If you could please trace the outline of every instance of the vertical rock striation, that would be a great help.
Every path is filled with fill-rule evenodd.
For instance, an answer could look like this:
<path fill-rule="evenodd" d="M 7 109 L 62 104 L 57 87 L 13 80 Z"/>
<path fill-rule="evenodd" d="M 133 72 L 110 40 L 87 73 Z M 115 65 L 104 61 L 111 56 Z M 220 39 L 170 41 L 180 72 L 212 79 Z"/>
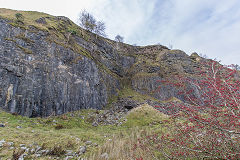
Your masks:
<path fill-rule="evenodd" d="M 91 59 L 53 42 L 47 41 L 49 32 L 40 31 L 31 31 L 11 26 L 6 19 L 0 19 L 0 92 L 0 105 L 4 110 L 30 117 L 43 116 L 48 116 L 54 114 L 62 114 L 66 112 L 87 108 L 92 108 L 99 109 L 106 105 L 109 95 L 116 94 L 116 90 L 120 87 L 118 79 L 111 75 L 100 70 L 98 65 Z"/>
<path fill-rule="evenodd" d="M 179 50 L 172 50 L 160 45 L 144 46 L 146 47 L 128 45 L 123 43 L 117 43 L 111 40 L 93 34 L 82 29 L 65 17 L 54 17 L 46 14 L 35 12 L 23 12 L 26 20 L 20 23 L 12 18 L 1 17 L 6 12 L 5 16 L 13 15 L 18 11 L 0 9 L 0 107 L 7 111 L 30 117 L 56 115 L 65 113 L 71 111 L 88 108 L 100 109 L 106 105 L 111 97 L 118 95 L 118 91 L 125 87 L 130 88 L 136 92 L 153 97 L 158 100 L 164 100 L 174 97 L 184 101 L 184 96 L 178 94 L 178 89 L 172 86 L 161 84 L 160 81 L 177 74 L 182 74 L 190 76 L 194 76 L 199 65 L 198 62 L 201 58 L 197 55 L 189 56 L 185 53 Z M 199 95 L 196 88 L 194 94 Z M 161 85 L 161 89 L 157 88 Z"/>

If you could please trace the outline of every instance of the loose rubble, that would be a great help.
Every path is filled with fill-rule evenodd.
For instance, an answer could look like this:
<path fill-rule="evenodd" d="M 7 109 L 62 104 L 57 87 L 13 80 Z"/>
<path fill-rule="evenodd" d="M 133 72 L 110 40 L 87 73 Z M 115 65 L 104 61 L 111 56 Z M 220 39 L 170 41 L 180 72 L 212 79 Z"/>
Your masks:
<path fill-rule="evenodd" d="M 37 144 L 25 145 L 27 144 L 19 144 L 18 147 L 13 147 L 16 145 L 12 142 L 7 142 L 3 139 L 1 140 L 0 141 L 0 149 L 4 147 L 8 147 L 9 150 L 13 150 L 13 152 L 18 152 L 22 154 L 18 156 L 18 160 L 23 160 L 27 158 L 31 158 L 33 159 L 46 156 L 50 159 L 62 159 L 58 156 L 52 155 L 50 154 L 52 150 L 53 149 L 49 149 L 43 148 Z M 69 160 L 74 158 L 78 158 L 80 160 L 85 160 L 80 156 L 83 155 L 87 150 L 87 146 L 80 146 L 78 150 L 77 151 L 71 150 L 65 150 L 64 154 L 62 155 L 61 156 L 61 157 L 65 157 L 64 160 Z M 97 144 L 95 142 L 93 145 L 92 141 L 86 141 L 85 144 L 89 146 L 91 145 L 93 146 L 97 146 Z M 1 156 L 0 159 L 1 160 Z"/>

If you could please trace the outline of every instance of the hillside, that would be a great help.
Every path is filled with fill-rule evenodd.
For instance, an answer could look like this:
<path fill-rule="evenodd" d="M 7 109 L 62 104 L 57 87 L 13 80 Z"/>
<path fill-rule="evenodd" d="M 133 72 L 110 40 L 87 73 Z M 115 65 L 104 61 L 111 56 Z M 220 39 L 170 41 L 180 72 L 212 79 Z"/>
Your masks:
<path fill-rule="evenodd" d="M 125 43 L 117 42 L 90 32 L 73 23 L 70 19 L 60 16 L 56 17 L 43 13 L 28 11 L 18 11 L 7 9 L 0 9 L 0 159 L 25 160 L 36 159 L 43 160 L 47 159 L 82 160 L 123 160 L 178 159 L 240 159 L 240 80 L 239 72 L 224 66 L 218 62 L 200 57 L 197 53 L 189 55 L 180 50 L 172 50 L 162 45 L 134 46 Z"/>
<path fill-rule="evenodd" d="M 98 36 L 81 28 L 65 17 L 55 17 L 47 14 L 36 12 L 25 12 L 6 9 L 0 9 L 0 46 L 1 60 L 0 73 L 1 77 L 0 82 L 0 104 L 1 108 L 7 111 L 30 117 L 45 117 L 51 115 L 57 115 L 72 111 L 89 108 L 96 109 L 100 109 L 111 105 L 124 90 L 132 93 L 124 98 L 137 99 L 135 95 L 139 95 L 137 100 L 141 102 L 150 101 L 156 103 L 175 97 L 184 101 L 181 95 L 178 95 L 175 88 L 168 86 L 163 86 L 160 91 L 156 89 L 162 84 L 158 82 L 167 77 L 178 75 L 195 76 L 201 58 L 195 54 L 189 56 L 181 50 L 171 50 L 164 46 L 159 45 L 145 46 L 133 46 L 122 43 L 117 43 L 109 39 Z M 23 20 L 18 20 L 15 16 L 17 12 L 23 15 Z"/>

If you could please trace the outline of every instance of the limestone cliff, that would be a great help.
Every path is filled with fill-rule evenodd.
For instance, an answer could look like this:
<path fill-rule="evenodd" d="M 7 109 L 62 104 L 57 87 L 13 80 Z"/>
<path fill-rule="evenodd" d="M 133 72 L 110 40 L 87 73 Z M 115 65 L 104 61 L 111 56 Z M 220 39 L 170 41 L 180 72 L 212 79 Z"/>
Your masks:
<path fill-rule="evenodd" d="M 119 43 L 96 35 L 86 31 L 75 24 L 66 17 L 55 17 L 44 13 L 15 11 L 6 9 L 0 9 L 0 107 L 7 111 L 30 117 L 53 115 L 86 108 L 91 108 L 100 109 L 106 106 L 114 96 L 118 96 L 120 91 L 124 88 L 130 88 L 134 92 L 152 97 L 146 99 L 153 99 L 156 101 L 164 100 L 172 97 L 176 97 L 184 101 L 183 97 L 177 94 L 177 89 L 170 86 L 162 86 L 161 90 L 155 91 L 160 85 L 158 81 L 172 75 L 181 74 L 194 75 L 199 65 L 197 55 L 190 56 L 179 50 L 170 50 L 166 47 L 159 45 L 141 47 L 128 45 L 123 43 Z M 15 13 L 21 13 L 25 19 L 20 21 L 15 18 Z"/>

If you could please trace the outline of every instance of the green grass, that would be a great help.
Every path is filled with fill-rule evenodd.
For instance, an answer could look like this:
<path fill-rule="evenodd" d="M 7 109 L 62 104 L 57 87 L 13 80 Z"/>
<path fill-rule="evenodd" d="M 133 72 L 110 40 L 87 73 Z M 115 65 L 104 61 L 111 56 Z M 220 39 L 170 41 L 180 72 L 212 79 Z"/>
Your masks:
<path fill-rule="evenodd" d="M 10 20 L 9 24 L 13 26 L 18 27 L 25 29 L 29 26 L 33 26 L 40 30 L 46 31 L 50 33 L 47 39 L 47 40 L 51 42 L 55 42 L 55 43 L 65 47 L 66 48 L 70 48 L 74 51 L 78 53 L 91 59 L 93 59 L 93 58 L 89 52 L 80 46 L 76 44 L 75 40 L 70 44 L 67 43 L 67 40 L 66 35 L 68 35 L 70 31 L 71 33 L 80 36 L 78 37 L 82 37 L 85 39 L 89 39 L 89 33 L 85 31 L 81 28 L 72 22 L 70 20 L 70 24 L 69 24 L 62 20 L 57 20 L 56 17 L 44 13 L 32 11 L 19 11 L 1 8 L 0 9 L 0 17 L 6 18 L 6 19 Z M 28 43 L 33 43 L 33 41 L 27 38 L 22 34 L 19 35 L 15 37 L 21 39 L 22 39 Z M 15 14 L 19 13 L 22 14 L 24 18 L 22 21 L 24 23 L 19 23 L 15 15 Z M 46 24 L 41 24 L 36 22 L 37 19 L 44 17 L 46 21 Z M 25 48 L 21 47 L 18 48 L 21 48 L 26 54 L 31 54 L 31 51 Z"/>
<path fill-rule="evenodd" d="M 159 100 L 151 96 L 144 94 L 142 94 L 134 90 L 127 85 L 129 84 L 125 85 L 123 83 L 122 89 L 120 90 L 118 90 L 118 94 L 116 95 L 111 96 L 108 101 L 108 103 L 105 108 L 109 108 L 110 107 L 112 103 L 117 102 L 118 98 L 126 98 L 142 103 L 146 101 L 146 100 L 150 100 L 161 103 L 162 101 Z"/>
<path fill-rule="evenodd" d="M 134 75 L 133 79 L 143 78 L 148 77 L 146 78 L 151 77 L 158 77 L 158 73 L 152 73 L 142 72 L 138 72 L 138 73 Z"/>
<path fill-rule="evenodd" d="M 33 53 L 30 49 L 22 47 L 23 46 L 17 45 L 17 47 L 19 47 L 24 53 L 29 54 L 33 54 Z"/>
<path fill-rule="evenodd" d="M 15 16 L 15 14 L 19 13 L 23 15 L 24 19 L 23 21 L 24 25 L 25 26 L 32 25 L 38 28 L 43 30 L 47 30 L 47 26 L 45 26 L 34 21 L 42 17 L 54 17 L 48 14 L 34 11 L 20 11 L 8 9 L 0 8 L 0 16 L 2 17 L 10 20 L 13 21 L 11 24 L 19 26 L 21 26 L 22 25 L 18 25 L 16 21 L 17 20 Z"/>
<path fill-rule="evenodd" d="M 134 90 L 129 87 L 122 87 L 124 88 L 120 90 L 118 96 L 121 98 L 129 98 L 129 97 L 133 100 L 140 102 L 145 102 L 143 101 L 150 100 L 160 102 L 159 100 L 155 99 L 155 98 L 148 95 L 142 94 Z"/>
<path fill-rule="evenodd" d="M 96 35 L 83 29 L 71 21 L 60 20 L 56 17 L 44 13 L 33 11 L 20 11 L 8 9 L 0 8 L 0 17 L 4 18 L 9 20 L 9 24 L 15 27 L 19 27 L 25 30 L 29 29 L 29 33 L 30 32 L 35 32 L 39 30 L 41 30 L 49 33 L 47 38 L 46 39 L 49 43 L 53 42 L 66 48 L 69 48 L 75 52 L 80 54 L 90 59 L 94 60 L 101 70 L 106 71 L 106 73 L 110 74 L 116 78 L 120 78 L 119 77 L 103 64 L 94 59 L 94 58 L 90 51 L 89 51 L 78 45 L 74 38 L 71 36 L 75 35 L 82 38 L 86 41 L 92 43 L 94 43 Z M 22 39 L 28 43 L 32 43 L 33 42 L 29 39 L 28 39 L 22 35 L 18 35 L 18 36 L 14 38 L 18 38 Z M 111 40 L 100 36 L 97 37 L 101 39 L 102 39 L 109 43 L 111 46 L 114 41 Z M 46 22 L 46 24 L 37 23 L 36 20 L 40 19 L 38 18 L 45 18 Z M 32 54 L 31 50 L 18 46 L 20 48 L 26 53 L 28 54 Z M 20 20 L 17 19 L 15 15 L 19 13 L 24 17 Z M 33 26 L 38 29 L 36 30 L 32 30 L 28 28 L 31 26 Z M 75 60 L 73 63 L 77 62 L 79 60 Z M 73 33 L 70 35 L 68 34 Z"/>
<path fill-rule="evenodd" d="M 65 114 L 60 116 L 56 116 L 45 118 L 31 118 L 14 115 L 1 111 L 0 112 L 0 122 L 7 126 L 1 129 L 1 136 L 0 140 L 3 139 L 8 142 L 14 142 L 15 147 L 20 145 L 18 144 L 24 144 L 29 145 L 35 143 L 46 148 L 52 148 L 55 146 L 59 145 L 66 149 L 78 150 L 79 146 L 84 145 L 85 141 L 89 140 L 99 145 L 99 147 L 94 147 L 94 146 L 87 148 L 87 152 L 82 156 L 87 157 L 94 155 L 102 146 L 104 146 L 108 140 L 120 135 L 126 139 L 134 132 L 138 133 L 137 132 L 144 129 L 151 131 L 152 129 L 161 128 L 161 124 L 157 123 L 167 117 L 149 106 L 142 106 L 137 109 L 130 112 L 127 116 L 127 121 L 120 126 L 112 125 L 100 125 L 97 127 L 93 127 L 88 121 L 88 115 L 97 111 L 95 110 L 83 110 Z M 4 147 L 0 149 L 0 156 L 4 159 L 11 158 L 12 153 L 13 151 L 8 149 L 8 147 Z M 55 129 L 56 125 L 61 125 L 63 129 Z M 17 126 L 21 126 L 21 128 L 17 128 Z M 46 157 L 41 159 L 48 159 Z M 119 138 L 118 141 L 122 141 Z"/>
<path fill-rule="evenodd" d="M 139 107 L 135 108 L 129 112 L 127 116 L 126 116 L 128 120 L 124 125 L 130 127 L 140 126 L 139 127 L 145 126 L 154 125 L 162 123 L 163 121 L 168 119 L 169 117 L 166 115 L 162 113 L 158 112 L 155 111 L 157 110 L 153 108 L 153 107 L 146 104 L 143 105 Z"/>
<path fill-rule="evenodd" d="M 22 33 L 23 34 L 20 34 L 14 37 L 16 37 L 16 38 L 24 40 L 26 42 L 32 44 L 30 43 L 34 43 L 35 42 L 30 39 L 25 37 L 26 36 Z"/>

